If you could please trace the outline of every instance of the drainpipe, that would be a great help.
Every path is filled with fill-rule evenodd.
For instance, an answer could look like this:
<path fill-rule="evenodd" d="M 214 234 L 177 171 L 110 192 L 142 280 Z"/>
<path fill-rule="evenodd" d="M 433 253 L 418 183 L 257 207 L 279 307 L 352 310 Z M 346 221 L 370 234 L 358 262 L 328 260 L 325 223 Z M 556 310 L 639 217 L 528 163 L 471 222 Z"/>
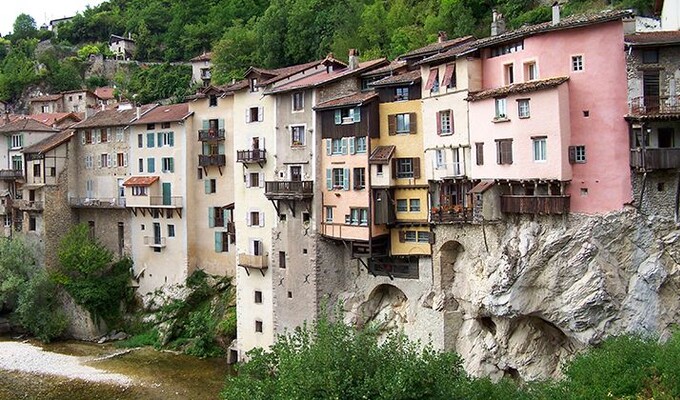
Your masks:
<path fill-rule="evenodd" d="M 370 108 L 369 110 L 369 114 L 367 130 L 367 151 L 366 155 L 367 169 L 367 192 L 369 197 L 368 208 L 368 229 L 369 237 L 368 241 L 369 249 L 368 268 L 370 274 L 370 269 L 373 249 L 372 248 L 372 236 L 373 214 L 372 215 L 373 207 L 372 205 L 373 201 L 373 191 L 371 181 L 371 165 L 369 161 L 371 152 L 372 152 L 371 145 L 371 125 Z"/>

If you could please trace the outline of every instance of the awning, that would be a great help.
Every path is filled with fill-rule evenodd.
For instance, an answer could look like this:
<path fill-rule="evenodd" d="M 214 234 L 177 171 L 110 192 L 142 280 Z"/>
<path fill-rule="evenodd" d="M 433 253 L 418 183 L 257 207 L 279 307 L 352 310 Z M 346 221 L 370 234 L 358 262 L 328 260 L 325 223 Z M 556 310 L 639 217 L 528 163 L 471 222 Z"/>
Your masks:
<path fill-rule="evenodd" d="M 123 183 L 123 186 L 149 186 L 159 180 L 159 176 L 132 176 Z"/>
<path fill-rule="evenodd" d="M 386 146 L 377 146 L 372 152 L 369 158 L 369 164 L 389 164 L 390 159 L 394 153 L 395 149 L 395 145 L 388 145 Z"/>
<path fill-rule="evenodd" d="M 469 191 L 469 193 L 482 193 L 492 187 L 495 183 L 493 180 L 482 180 Z"/>

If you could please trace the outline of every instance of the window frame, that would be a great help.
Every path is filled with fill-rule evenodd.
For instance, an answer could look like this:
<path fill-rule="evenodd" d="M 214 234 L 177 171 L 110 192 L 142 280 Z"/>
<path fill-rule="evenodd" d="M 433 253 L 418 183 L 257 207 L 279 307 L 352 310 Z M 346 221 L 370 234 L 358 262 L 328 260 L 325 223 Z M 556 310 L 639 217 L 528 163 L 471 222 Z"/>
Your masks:
<path fill-rule="evenodd" d="M 395 115 L 395 134 L 399 135 L 402 134 L 410 134 L 411 129 L 410 128 L 410 113 L 400 113 Z M 401 129 L 400 126 L 400 119 L 401 121 Z"/>
<path fill-rule="evenodd" d="M 575 55 L 571 55 L 570 60 L 571 60 L 570 67 L 570 71 L 573 72 L 580 72 L 584 71 L 585 67 L 584 57 L 583 54 L 573 54 Z"/>
<path fill-rule="evenodd" d="M 497 165 L 509 165 L 513 164 L 513 156 L 512 145 L 513 139 L 505 138 L 507 139 L 496 139 L 497 157 Z"/>
<path fill-rule="evenodd" d="M 534 162 L 539 163 L 543 163 L 547 162 L 547 136 L 541 136 L 539 137 L 532 137 L 532 157 Z"/>
<path fill-rule="evenodd" d="M 504 120 L 508 119 L 507 114 L 507 98 L 505 97 L 501 97 L 497 98 L 494 98 L 494 109 L 495 113 L 494 120 Z"/>
<path fill-rule="evenodd" d="M 306 125 L 302 124 L 303 125 L 290 125 L 290 139 L 291 137 L 290 146 L 293 147 L 306 147 Z M 296 135 L 299 135 L 298 140 L 296 140 Z"/>
<path fill-rule="evenodd" d="M 522 119 L 526 119 L 530 118 L 530 99 L 528 98 L 524 98 L 522 99 L 517 99 L 517 110 L 518 118 Z"/>
<path fill-rule="evenodd" d="M 304 92 L 300 91 L 301 92 L 296 92 L 292 93 L 291 98 L 291 102 L 292 112 L 300 112 L 304 111 Z"/>

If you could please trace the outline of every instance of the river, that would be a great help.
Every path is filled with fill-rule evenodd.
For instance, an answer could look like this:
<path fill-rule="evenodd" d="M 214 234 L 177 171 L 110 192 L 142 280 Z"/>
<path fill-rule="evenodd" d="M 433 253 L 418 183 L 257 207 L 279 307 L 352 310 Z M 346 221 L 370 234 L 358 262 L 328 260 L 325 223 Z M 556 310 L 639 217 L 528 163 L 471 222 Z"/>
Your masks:
<path fill-rule="evenodd" d="M 33 341 L 22 342 L 0 337 L 0 400 L 30 399 L 109 400 L 147 399 L 154 400 L 216 399 L 224 383 L 225 377 L 234 372 L 224 359 L 202 359 L 174 353 L 156 351 L 150 348 L 134 349 L 120 349 L 111 344 L 99 344 L 71 341 L 46 344 Z"/>

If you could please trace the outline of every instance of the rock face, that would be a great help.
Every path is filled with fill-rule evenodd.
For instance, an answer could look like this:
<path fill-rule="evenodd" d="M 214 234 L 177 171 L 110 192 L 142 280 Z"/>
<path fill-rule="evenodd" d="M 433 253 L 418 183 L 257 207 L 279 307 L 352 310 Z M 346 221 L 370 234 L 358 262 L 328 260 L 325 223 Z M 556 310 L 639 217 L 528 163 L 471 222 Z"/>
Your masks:
<path fill-rule="evenodd" d="M 346 262 L 342 288 L 330 295 L 331 299 L 343 301 L 350 320 L 359 323 L 377 319 L 387 320 L 385 325 L 401 327 L 411 337 L 432 343 L 437 348 L 457 351 L 463 357 L 466 370 L 472 374 L 496 379 L 505 376 L 526 380 L 560 376 L 560 367 L 579 350 L 599 342 L 608 336 L 629 333 L 658 335 L 663 339 L 680 316 L 680 233 L 669 219 L 642 216 L 633 209 L 601 216 L 521 216 L 491 225 L 438 225 L 433 228 L 436 240 L 432 248 L 431 267 L 421 262 L 418 280 L 400 279 L 388 280 L 358 272 L 351 262 Z"/>

